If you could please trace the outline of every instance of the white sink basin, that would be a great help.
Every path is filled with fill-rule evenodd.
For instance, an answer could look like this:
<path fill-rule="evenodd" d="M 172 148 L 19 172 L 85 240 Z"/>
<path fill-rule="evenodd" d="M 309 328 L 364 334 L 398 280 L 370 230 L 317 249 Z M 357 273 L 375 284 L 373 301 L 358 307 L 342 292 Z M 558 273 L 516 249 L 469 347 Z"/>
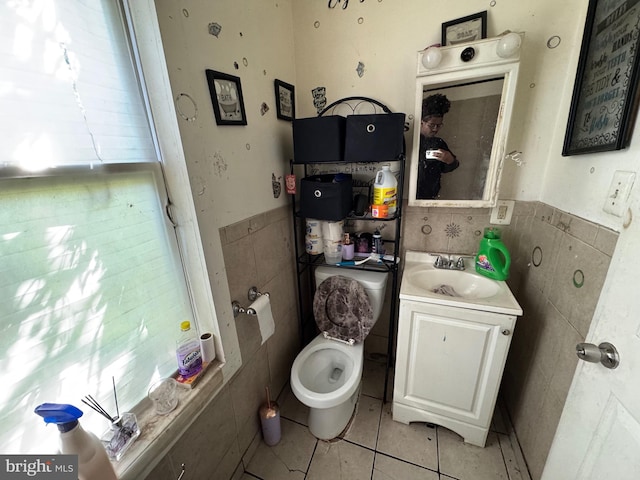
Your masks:
<path fill-rule="evenodd" d="M 501 313 L 517 315 L 522 315 L 522 310 L 509 288 L 506 282 L 493 280 L 476 273 L 474 259 L 465 257 L 465 270 L 435 269 L 434 264 L 435 256 L 422 252 L 407 251 L 405 260 L 400 292 L 401 299 Z"/>
<path fill-rule="evenodd" d="M 462 271 L 437 269 L 418 269 L 408 272 L 406 276 L 408 281 L 421 288 L 438 295 L 471 299 L 481 299 L 494 296 L 500 292 L 500 288 L 498 282 L 485 277 L 480 276 L 474 272 L 467 270 Z"/>

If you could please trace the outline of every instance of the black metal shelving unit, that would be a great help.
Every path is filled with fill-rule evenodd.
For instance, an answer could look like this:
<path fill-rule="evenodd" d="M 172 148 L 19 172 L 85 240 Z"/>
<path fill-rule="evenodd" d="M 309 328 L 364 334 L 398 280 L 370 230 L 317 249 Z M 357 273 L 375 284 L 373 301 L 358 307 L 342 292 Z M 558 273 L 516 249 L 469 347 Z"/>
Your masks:
<path fill-rule="evenodd" d="M 363 216 L 355 216 L 352 212 L 345 218 L 345 222 L 356 221 L 383 223 L 393 225 L 393 236 L 383 236 L 384 246 L 393 245 L 392 260 L 384 260 L 380 263 L 367 262 L 358 266 L 335 266 L 336 269 L 354 269 L 387 272 L 391 275 L 392 283 L 384 391 L 383 401 L 387 402 L 389 371 L 394 363 L 394 341 L 398 307 L 399 269 L 403 191 L 406 163 L 406 145 L 403 138 L 403 152 L 393 160 L 385 159 L 373 160 L 369 162 L 357 162 L 357 164 L 398 163 L 399 167 L 396 211 L 394 216 L 389 218 L 372 217 L 369 211 Z M 295 194 L 292 202 L 298 297 L 300 344 L 302 349 L 316 334 L 312 305 L 315 289 L 313 272 L 315 267 L 326 265 L 323 255 L 311 255 L 306 252 L 304 243 L 305 237 L 305 218 L 299 212 L 299 207 Z M 355 96 L 341 99 L 323 109 L 318 116 L 344 108 L 349 108 L 354 115 L 363 104 L 371 105 L 375 113 L 391 113 L 390 109 L 379 101 L 366 97 Z M 291 161 L 290 171 L 297 178 L 301 178 L 295 170 L 298 169 L 303 177 L 309 175 L 309 170 L 314 163 L 299 162 Z M 328 164 L 323 163 L 324 166 L 331 165 L 338 171 L 353 170 L 354 162 L 340 162 Z"/>

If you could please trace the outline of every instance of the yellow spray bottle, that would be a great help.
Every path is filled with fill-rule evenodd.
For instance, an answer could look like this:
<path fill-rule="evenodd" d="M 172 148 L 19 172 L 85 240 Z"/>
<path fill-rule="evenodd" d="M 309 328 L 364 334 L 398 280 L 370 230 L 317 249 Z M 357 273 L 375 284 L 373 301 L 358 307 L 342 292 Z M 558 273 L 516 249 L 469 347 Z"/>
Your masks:
<path fill-rule="evenodd" d="M 489 227 L 484 229 L 484 236 L 480 243 L 475 265 L 476 272 L 489 278 L 497 280 L 506 280 L 509 275 L 509 269 L 511 261 L 509 252 L 500 238 L 501 236 L 500 232 L 497 228 Z"/>

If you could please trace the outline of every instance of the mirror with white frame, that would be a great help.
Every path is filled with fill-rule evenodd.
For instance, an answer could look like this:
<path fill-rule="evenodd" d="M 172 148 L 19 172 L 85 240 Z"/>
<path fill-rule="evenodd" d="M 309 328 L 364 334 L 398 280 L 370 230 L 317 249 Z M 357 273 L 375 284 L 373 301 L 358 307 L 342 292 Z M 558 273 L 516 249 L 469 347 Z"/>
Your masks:
<path fill-rule="evenodd" d="M 497 199 L 517 81 L 522 34 L 509 33 L 499 37 L 446 47 L 430 47 L 418 53 L 418 70 L 416 82 L 416 95 L 409 181 L 409 206 L 484 207 L 495 206 Z M 445 95 L 447 105 L 444 109 L 431 107 L 433 95 Z M 440 151 L 432 155 L 431 149 Z M 452 155 L 445 155 L 447 149 Z"/>

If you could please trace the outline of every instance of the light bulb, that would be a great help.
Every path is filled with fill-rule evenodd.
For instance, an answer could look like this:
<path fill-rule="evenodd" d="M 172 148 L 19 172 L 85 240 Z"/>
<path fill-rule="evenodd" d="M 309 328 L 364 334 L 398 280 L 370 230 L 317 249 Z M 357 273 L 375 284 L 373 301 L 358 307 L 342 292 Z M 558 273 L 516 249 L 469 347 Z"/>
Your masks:
<path fill-rule="evenodd" d="M 442 59 L 442 54 L 439 47 L 428 47 L 425 51 L 422 57 L 422 63 L 425 68 L 430 69 L 436 68 L 440 63 Z"/>
<path fill-rule="evenodd" d="M 512 32 L 501 37 L 497 44 L 496 49 L 496 54 L 502 58 L 508 58 L 515 54 L 519 49 L 521 45 L 521 38 L 519 34 Z"/>

